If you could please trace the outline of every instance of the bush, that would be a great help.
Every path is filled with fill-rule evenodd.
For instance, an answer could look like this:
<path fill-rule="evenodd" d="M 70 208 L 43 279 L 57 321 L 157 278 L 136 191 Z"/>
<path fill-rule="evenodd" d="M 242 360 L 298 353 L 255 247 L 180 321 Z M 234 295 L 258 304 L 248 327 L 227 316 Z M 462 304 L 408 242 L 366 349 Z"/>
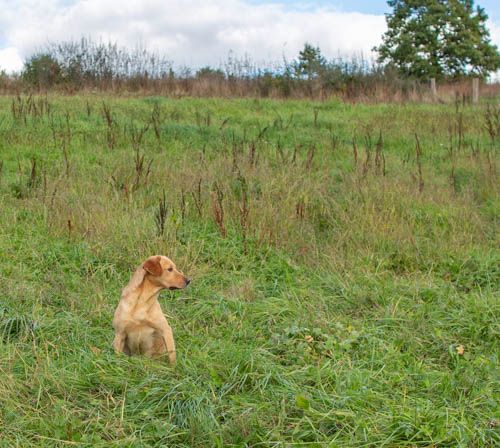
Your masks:
<path fill-rule="evenodd" d="M 22 77 L 28 83 L 41 89 L 44 89 L 52 87 L 62 81 L 62 72 L 60 64 L 54 57 L 49 54 L 43 53 L 41 54 L 34 55 L 25 62 Z"/>

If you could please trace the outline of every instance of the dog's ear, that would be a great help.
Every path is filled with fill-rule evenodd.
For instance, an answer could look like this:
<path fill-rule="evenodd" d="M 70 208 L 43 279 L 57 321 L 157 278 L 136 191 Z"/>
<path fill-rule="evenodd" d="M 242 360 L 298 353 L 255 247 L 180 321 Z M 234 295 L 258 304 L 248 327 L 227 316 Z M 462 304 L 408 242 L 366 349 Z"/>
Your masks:
<path fill-rule="evenodd" d="M 158 255 L 157 257 L 153 257 L 148 259 L 143 265 L 144 270 L 150 274 L 154 276 L 161 276 L 163 269 L 160 263 L 160 258 Z"/>
<path fill-rule="evenodd" d="M 136 270 L 133 274 L 129 282 L 129 283 L 124 290 L 125 295 L 126 293 L 127 295 L 131 291 L 138 287 L 143 283 L 146 272 L 141 264 Z M 129 291 L 127 292 L 125 293 L 125 291 Z"/>

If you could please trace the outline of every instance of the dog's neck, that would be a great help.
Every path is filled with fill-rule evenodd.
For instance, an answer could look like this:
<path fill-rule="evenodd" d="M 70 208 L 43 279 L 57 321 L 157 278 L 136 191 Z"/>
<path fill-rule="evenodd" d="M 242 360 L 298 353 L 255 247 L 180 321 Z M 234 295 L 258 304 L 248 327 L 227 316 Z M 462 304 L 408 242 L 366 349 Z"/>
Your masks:
<path fill-rule="evenodd" d="M 146 303 L 150 301 L 153 297 L 157 297 L 162 289 L 165 288 L 156 284 L 155 284 L 145 277 L 141 283 L 134 286 L 127 294 L 123 294 L 123 296 L 127 296 L 134 302 L 142 302 Z"/>
<path fill-rule="evenodd" d="M 138 288 L 139 292 L 138 298 L 145 300 L 143 301 L 148 301 L 154 297 L 157 297 L 162 289 L 165 289 L 161 286 L 159 286 L 151 282 L 146 278 L 140 287 Z"/>
<path fill-rule="evenodd" d="M 141 266 L 135 270 L 128 284 L 122 292 L 122 299 L 130 303 L 137 303 L 141 302 L 146 303 L 150 301 L 154 297 L 158 297 L 159 292 L 164 288 L 152 282 L 148 277 L 142 266 Z"/>

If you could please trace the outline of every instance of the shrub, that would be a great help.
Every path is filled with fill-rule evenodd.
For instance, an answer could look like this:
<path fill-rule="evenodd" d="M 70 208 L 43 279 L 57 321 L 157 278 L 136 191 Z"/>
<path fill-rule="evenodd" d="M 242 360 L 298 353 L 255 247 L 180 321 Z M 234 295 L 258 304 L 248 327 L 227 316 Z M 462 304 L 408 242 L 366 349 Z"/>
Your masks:
<path fill-rule="evenodd" d="M 62 81 L 62 72 L 60 64 L 52 55 L 45 53 L 37 54 L 32 56 L 25 62 L 22 77 L 28 83 L 41 89 L 46 89 L 54 86 Z"/>

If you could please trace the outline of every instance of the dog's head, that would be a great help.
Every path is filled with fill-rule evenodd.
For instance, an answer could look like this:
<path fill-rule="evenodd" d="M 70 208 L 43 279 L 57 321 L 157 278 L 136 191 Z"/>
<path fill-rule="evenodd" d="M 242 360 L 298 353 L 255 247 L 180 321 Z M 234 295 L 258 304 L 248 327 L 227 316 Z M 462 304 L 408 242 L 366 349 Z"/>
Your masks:
<path fill-rule="evenodd" d="M 182 272 L 177 269 L 175 265 L 168 257 L 160 255 L 149 257 L 143 264 L 142 267 L 146 271 L 146 275 L 151 282 L 164 288 L 172 290 L 185 288 L 189 285 L 190 281 Z"/>

